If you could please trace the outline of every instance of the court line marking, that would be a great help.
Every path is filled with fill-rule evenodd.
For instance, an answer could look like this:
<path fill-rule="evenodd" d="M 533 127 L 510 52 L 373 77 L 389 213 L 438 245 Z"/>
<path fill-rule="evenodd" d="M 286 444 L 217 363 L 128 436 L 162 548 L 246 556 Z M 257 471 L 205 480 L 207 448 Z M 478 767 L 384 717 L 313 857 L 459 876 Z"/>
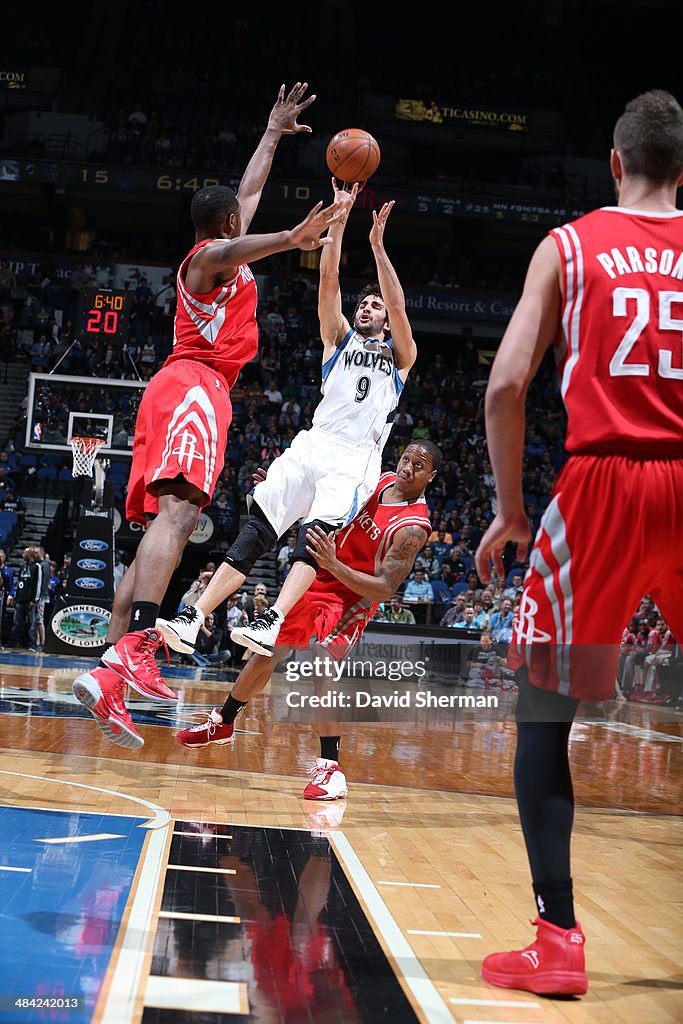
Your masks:
<path fill-rule="evenodd" d="M 32 873 L 32 868 L 18 867 L 11 866 L 5 865 L 0 865 L 0 871 L 27 873 Z"/>
<path fill-rule="evenodd" d="M 148 944 L 153 943 L 155 932 L 152 928 L 155 897 L 164 865 L 166 842 L 168 834 L 165 827 L 148 832 L 146 850 L 141 851 L 142 865 L 136 889 L 105 1004 L 99 1021 L 118 1021 L 127 1022 L 135 1019 L 134 1009 L 140 988 L 147 982 L 149 974 L 143 978 L 146 960 L 145 955 Z"/>
<path fill-rule="evenodd" d="M 444 1000 L 424 970 L 419 960 L 389 910 L 370 876 L 364 867 L 349 840 L 341 830 L 328 833 L 328 840 L 348 874 L 364 903 L 365 907 L 394 962 L 394 969 L 399 972 L 425 1018 L 428 1024 L 453 1024 L 453 1016 Z"/>
<path fill-rule="evenodd" d="M 39 806 L 35 805 L 15 804 L 0 804 L 0 808 L 28 810 L 33 810 L 50 813 L 80 814 L 99 815 L 109 817 L 125 817 L 129 818 L 137 816 L 132 814 L 126 814 L 122 812 L 108 812 L 78 810 L 74 808 L 63 808 Z"/>
<path fill-rule="evenodd" d="M 390 881 L 378 880 L 375 884 L 386 886 L 413 887 L 436 889 L 441 889 L 441 884 L 425 883 L 402 881 Z"/>
<path fill-rule="evenodd" d="M 131 801 L 141 805 L 152 811 L 152 816 L 138 827 L 149 829 L 156 829 L 164 827 L 170 822 L 170 816 L 168 811 L 150 801 L 122 792 L 75 782 L 68 779 L 51 778 L 13 771 L 0 769 L 0 775 L 7 775 L 44 782 L 49 782 L 88 790 Z M 70 813 L 99 814 L 104 816 L 107 812 L 97 811 L 89 811 L 74 809 Z M 50 810 L 50 808 L 43 808 L 43 810 Z"/>
<path fill-rule="evenodd" d="M 473 999 L 452 997 L 448 999 L 451 1004 L 458 1005 L 489 1007 L 504 1007 L 508 1008 L 525 1007 L 531 1009 L 541 1008 L 541 1004 L 537 1002 L 524 1000 L 497 1000 Z"/>
<path fill-rule="evenodd" d="M 197 914 L 175 911 L 159 911 L 158 918 L 173 919 L 214 922 L 237 924 L 241 924 L 241 918 L 232 916 L 220 915 Z"/>
<path fill-rule="evenodd" d="M 601 721 L 590 723 L 597 727 L 617 732 L 623 732 L 635 738 L 646 740 L 651 740 L 674 743 L 683 743 L 683 736 L 667 733 L 647 727 L 637 726 L 630 723 L 621 723 Z"/>
<path fill-rule="evenodd" d="M 231 840 L 233 835 L 218 834 L 209 832 L 201 833 L 203 832 L 196 832 L 178 831 L 174 830 L 172 834 L 174 835 L 187 836 L 204 840 L 205 839 L 222 839 Z"/>
<path fill-rule="evenodd" d="M 168 870 L 191 871 L 189 872 L 206 873 L 219 874 L 236 875 L 237 873 L 236 869 L 217 868 L 189 865 L 174 864 L 168 863 L 166 866 Z"/>
<path fill-rule="evenodd" d="M 63 837 L 36 838 L 32 841 L 48 845 L 82 843 L 107 840 L 117 838 L 115 839 L 125 838 L 123 834 L 100 833 L 98 834 L 78 835 Z"/>
<path fill-rule="evenodd" d="M 124 934 L 120 943 L 118 959 L 113 974 L 101 1020 L 132 1021 L 136 997 L 140 986 L 146 942 L 152 934 L 150 926 L 168 832 L 167 827 L 171 820 L 169 812 L 152 802 L 125 793 L 74 782 L 68 779 L 52 778 L 0 769 L 0 775 L 9 775 L 43 782 L 80 788 L 128 800 L 146 807 L 152 811 L 152 817 L 137 826 L 149 830 L 146 839 L 147 846 L 141 850 L 142 867 Z M 107 812 L 74 809 L 71 813 L 106 815 Z M 111 960 L 105 972 L 104 984 L 110 967 Z"/>
<path fill-rule="evenodd" d="M 462 1024 L 485 1024 L 481 1018 L 470 1018 L 462 1020 Z M 509 1021 L 497 1021 L 493 1024 L 531 1024 L 531 1022 Z"/>
<path fill-rule="evenodd" d="M 439 930 L 428 930 L 406 929 L 406 934 L 428 936 L 441 936 L 476 939 L 481 939 L 482 935 L 479 933 L 470 933 L 453 931 Z"/>
<path fill-rule="evenodd" d="M 177 1010 L 189 1011 L 189 1015 L 203 1012 L 208 1013 L 245 1016 L 250 1013 L 246 983 L 227 981 L 150 975 L 147 982 L 144 1000 L 144 1007 L 158 1008 L 172 1011 Z"/>

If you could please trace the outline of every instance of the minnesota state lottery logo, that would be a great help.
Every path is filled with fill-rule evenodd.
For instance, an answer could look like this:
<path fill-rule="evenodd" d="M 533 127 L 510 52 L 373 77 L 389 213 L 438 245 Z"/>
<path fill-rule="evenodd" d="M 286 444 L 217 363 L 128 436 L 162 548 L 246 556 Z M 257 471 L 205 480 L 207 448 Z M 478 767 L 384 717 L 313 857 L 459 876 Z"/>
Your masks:
<path fill-rule="evenodd" d="M 95 605 L 77 605 L 58 610 L 52 617 L 50 625 L 56 637 L 64 643 L 81 648 L 92 648 L 101 646 L 105 638 L 109 622 L 110 614 L 107 610 Z"/>

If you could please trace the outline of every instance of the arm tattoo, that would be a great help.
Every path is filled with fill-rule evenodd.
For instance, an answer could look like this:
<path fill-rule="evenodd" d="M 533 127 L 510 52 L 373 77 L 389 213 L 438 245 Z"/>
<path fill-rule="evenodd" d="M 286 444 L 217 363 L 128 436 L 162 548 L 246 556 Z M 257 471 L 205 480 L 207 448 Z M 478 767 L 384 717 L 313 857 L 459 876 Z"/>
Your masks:
<path fill-rule="evenodd" d="M 398 531 L 395 536 L 392 544 L 380 567 L 380 575 L 386 579 L 395 592 L 409 574 L 413 566 L 416 556 L 425 544 L 427 539 L 427 532 L 419 526 L 408 526 Z"/>

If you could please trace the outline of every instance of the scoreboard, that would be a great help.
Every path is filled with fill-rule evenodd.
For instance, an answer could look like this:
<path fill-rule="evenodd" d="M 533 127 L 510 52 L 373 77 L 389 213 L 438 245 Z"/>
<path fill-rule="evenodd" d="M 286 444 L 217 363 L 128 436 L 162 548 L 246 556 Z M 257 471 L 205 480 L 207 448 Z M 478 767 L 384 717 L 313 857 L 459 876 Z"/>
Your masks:
<path fill-rule="evenodd" d="M 130 292 L 120 289 L 109 289 L 98 287 L 87 287 L 80 290 L 77 322 L 79 335 L 83 339 L 94 337 L 108 342 L 125 343 L 128 339 L 131 301 L 132 297 Z"/>

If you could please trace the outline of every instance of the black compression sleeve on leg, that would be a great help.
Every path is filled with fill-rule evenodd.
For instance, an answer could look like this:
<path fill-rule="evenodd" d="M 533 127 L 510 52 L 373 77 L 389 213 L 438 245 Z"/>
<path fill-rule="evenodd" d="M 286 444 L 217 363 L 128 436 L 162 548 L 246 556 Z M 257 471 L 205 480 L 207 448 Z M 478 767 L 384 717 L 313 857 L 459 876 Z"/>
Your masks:
<path fill-rule="evenodd" d="M 245 576 L 248 576 L 258 559 L 275 545 L 277 538 L 275 531 L 266 518 L 263 512 L 256 503 L 252 502 L 252 513 L 236 539 L 226 554 L 224 560 Z"/>
<path fill-rule="evenodd" d="M 574 811 L 574 798 L 569 762 L 568 742 L 572 723 L 578 707 L 578 701 L 553 692 L 540 690 L 529 683 L 525 668 L 517 672 L 519 695 L 517 709 L 517 743 L 514 766 L 515 791 L 528 855 L 538 910 L 541 917 L 560 927 L 571 928 L 575 924 L 570 863 L 570 844 Z"/>

